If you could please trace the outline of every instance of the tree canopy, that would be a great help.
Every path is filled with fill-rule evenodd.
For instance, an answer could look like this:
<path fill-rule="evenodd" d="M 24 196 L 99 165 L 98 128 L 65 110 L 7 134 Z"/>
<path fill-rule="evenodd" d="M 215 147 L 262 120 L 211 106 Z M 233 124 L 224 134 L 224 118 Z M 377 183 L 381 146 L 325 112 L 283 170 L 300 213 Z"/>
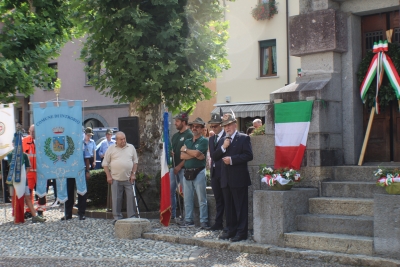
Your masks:
<path fill-rule="evenodd" d="M 73 25 L 70 19 L 70 2 L 57 0 L 34 0 L 29 1 L 7 0 L 2 0 L 0 3 L 0 27 L 1 31 L 0 38 L 0 102 L 5 103 L 15 101 L 15 93 L 19 92 L 27 96 L 34 92 L 35 87 L 46 88 L 54 81 L 55 70 L 48 66 L 48 60 L 53 57 L 57 56 L 61 48 L 71 37 Z"/>
<path fill-rule="evenodd" d="M 76 3 L 76 17 L 79 21 L 83 31 L 87 32 L 87 38 L 81 53 L 81 58 L 85 61 L 90 63 L 86 69 L 90 77 L 90 82 L 98 90 L 104 94 L 113 97 L 116 102 L 130 102 L 139 101 L 142 106 L 164 102 L 171 111 L 195 105 L 199 101 L 211 98 L 211 92 L 204 84 L 217 77 L 218 73 L 229 67 L 225 45 L 228 38 L 227 30 L 228 24 L 223 21 L 223 8 L 217 0 L 143 0 L 139 1 L 113 0 L 82 0 Z"/>

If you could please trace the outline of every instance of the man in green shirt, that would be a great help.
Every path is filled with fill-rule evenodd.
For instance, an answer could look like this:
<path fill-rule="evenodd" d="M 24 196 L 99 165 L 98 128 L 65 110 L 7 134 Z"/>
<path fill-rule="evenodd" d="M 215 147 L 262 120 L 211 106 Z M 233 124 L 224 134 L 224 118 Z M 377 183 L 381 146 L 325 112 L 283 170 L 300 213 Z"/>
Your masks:
<path fill-rule="evenodd" d="M 197 118 L 192 122 L 190 123 L 193 134 L 193 139 L 187 139 L 181 149 L 181 159 L 185 160 L 184 164 L 185 170 L 185 178 L 183 181 L 183 186 L 185 210 L 185 220 L 181 227 L 194 227 L 193 215 L 194 201 L 194 191 L 196 191 L 200 209 L 200 225 L 202 229 L 209 229 L 208 218 L 207 196 L 206 193 L 206 173 L 205 175 L 206 158 L 208 147 L 208 139 L 202 136 L 202 132 L 205 124 L 201 118 Z M 187 178 L 191 172 L 192 177 Z"/>
<path fill-rule="evenodd" d="M 176 219 L 176 192 L 179 182 L 183 187 L 182 183 L 184 179 L 184 163 L 185 161 L 181 159 L 180 154 L 180 149 L 184 144 L 185 140 L 194 137 L 190 129 L 188 129 L 188 117 L 189 117 L 187 112 L 180 112 L 175 118 L 175 126 L 178 132 L 173 135 L 171 139 L 171 154 L 173 158 L 173 165 L 170 171 L 170 182 L 171 204 L 172 213 L 171 215 L 171 219 Z"/>

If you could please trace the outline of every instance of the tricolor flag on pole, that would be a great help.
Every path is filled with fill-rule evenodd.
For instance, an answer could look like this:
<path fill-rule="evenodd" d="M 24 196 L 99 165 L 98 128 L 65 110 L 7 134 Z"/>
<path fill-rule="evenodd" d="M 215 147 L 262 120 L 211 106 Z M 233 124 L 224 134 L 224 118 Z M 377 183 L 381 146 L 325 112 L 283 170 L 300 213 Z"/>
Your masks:
<path fill-rule="evenodd" d="M 161 157 L 161 188 L 160 211 L 160 221 L 164 226 L 168 226 L 170 222 L 171 216 L 171 200 L 170 185 L 170 181 L 168 163 L 169 154 L 168 151 L 169 137 L 168 132 L 169 128 L 168 121 L 168 112 L 164 113 L 163 145 L 163 149 Z"/>
<path fill-rule="evenodd" d="M 301 164 L 306 147 L 307 138 L 309 130 L 312 111 L 313 101 L 303 101 L 299 102 L 293 102 L 274 104 L 275 116 L 275 162 L 274 169 L 288 167 L 296 170 L 300 169 Z"/>

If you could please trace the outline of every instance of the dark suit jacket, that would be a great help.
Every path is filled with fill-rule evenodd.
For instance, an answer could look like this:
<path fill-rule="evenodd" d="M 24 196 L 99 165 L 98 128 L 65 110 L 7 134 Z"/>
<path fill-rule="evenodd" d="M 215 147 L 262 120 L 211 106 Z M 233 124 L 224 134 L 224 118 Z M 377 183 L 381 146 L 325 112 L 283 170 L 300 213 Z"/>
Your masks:
<path fill-rule="evenodd" d="M 227 149 L 225 153 L 222 151 L 221 146 L 226 137 L 221 139 L 221 145 L 218 146 L 213 155 L 213 160 L 217 161 L 220 160 L 222 165 L 221 172 L 221 188 L 224 188 L 228 186 L 233 187 L 243 187 L 250 186 L 251 182 L 247 164 L 247 162 L 252 160 L 253 156 L 250 138 L 248 135 L 237 132 L 229 147 Z M 223 163 L 222 158 L 227 156 L 231 156 L 232 165 L 227 165 Z"/>
<path fill-rule="evenodd" d="M 209 152 L 211 160 L 210 173 L 211 177 L 221 177 L 221 168 L 223 163 L 222 160 L 214 161 L 213 156 L 215 149 L 221 146 L 222 146 L 224 138 L 226 134 L 224 131 L 221 137 L 218 141 L 218 145 L 214 146 L 215 138 L 217 138 L 217 135 L 215 135 L 210 138 L 209 139 Z M 215 168 L 213 168 L 214 162 L 215 164 Z"/>

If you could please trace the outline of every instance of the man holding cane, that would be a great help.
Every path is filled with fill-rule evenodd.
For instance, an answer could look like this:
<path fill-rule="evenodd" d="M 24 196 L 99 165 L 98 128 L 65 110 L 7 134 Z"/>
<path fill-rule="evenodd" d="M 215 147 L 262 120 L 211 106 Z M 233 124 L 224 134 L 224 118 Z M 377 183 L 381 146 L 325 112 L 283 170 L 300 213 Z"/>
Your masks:
<path fill-rule="evenodd" d="M 171 143 L 172 151 L 171 151 L 173 162 L 173 168 L 170 169 L 170 181 L 171 203 L 171 208 L 172 210 L 171 219 L 176 219 L 176 191 L 179 183 L 183 184 L 184 174 L 184 166 L 185 160 L 182 160 L 180 156 L 181 152 L 180 149 L 184 144 L 185 140 L 193 138 L 193 135 L 190 129 L 188 129 L 188 111 L 179 113 L 175 118 L 175 126 L 178 132 L 173 135 L 171 139 Z"/>
<path fill-rule="evenodd" d="M 138 162 L 137 152 L 134 146 L 126 143 L 126 135 L 122 132 L 116 132 L 116 144 L 110 146 L 107 150 L 103 160 L 102 165 L 107 176 L 107 182 L 111 184 L 112 200 L 112 211 L 114 219 L 114 224 L 118 220 L 123 218 L 121 211 L 123 192 L 125 190 L 127 205 L 127 214 L 128 218 L 135 216 L 134 197 L 132 186 L 136 179 L 135 173 L 136 174 Z"/>

